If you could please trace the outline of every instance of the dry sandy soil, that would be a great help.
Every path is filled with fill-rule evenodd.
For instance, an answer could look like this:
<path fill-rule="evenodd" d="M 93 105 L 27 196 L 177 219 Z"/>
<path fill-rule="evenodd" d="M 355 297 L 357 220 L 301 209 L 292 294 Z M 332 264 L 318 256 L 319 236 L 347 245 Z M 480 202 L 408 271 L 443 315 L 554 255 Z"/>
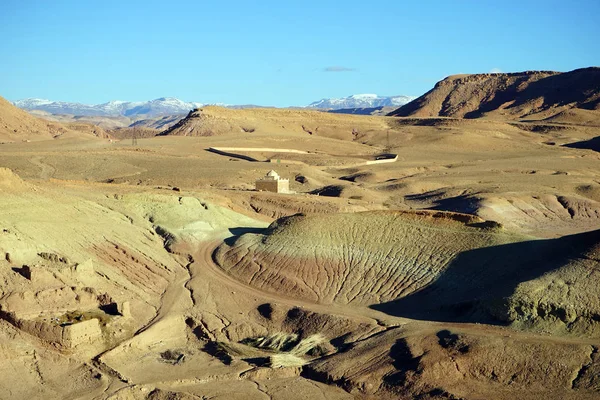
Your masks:
<path fill-rule="evenodd" d="M 582 107 L 556 107 L 554 120 L 517 116 L 462 119 L 464 115 L 442 116 L 375 117 L 290 110 L 204 108 L 156 137 L 118 141 L 87 125 L 41 121 L 1 101 L 0 110 L 0 328 L 0 398 L 123 399 L 593 399 L 600 397 L 600 158 L 597 147 L 598 127 L 580 121 Z M 253 191 L 253 181 L 272 169 L 290 180 L 291 195 Z M 258 152 L 240 151 L 225 155 L 207 150 L 212 147 L 269 148 Z M 399 155 L 395 163 L 365 164 L 385 152 Z M 593 122 L 599 110 L 584 109 Z M 275 149 L 303 150 L 289 154 Z"/>

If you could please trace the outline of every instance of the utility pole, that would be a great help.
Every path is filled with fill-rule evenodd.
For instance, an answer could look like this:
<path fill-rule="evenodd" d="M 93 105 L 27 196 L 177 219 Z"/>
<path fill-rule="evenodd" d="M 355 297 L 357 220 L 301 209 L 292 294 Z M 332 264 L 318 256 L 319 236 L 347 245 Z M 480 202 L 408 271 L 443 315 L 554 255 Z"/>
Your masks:
<path fill-rule="evenodd" d="M 132 131 L 133 132 L 132 137 L 132 146 L 136 146 L 138 145 L 137 138 L 137 132 L 136 128 L 133 128 Z"/>
<path fill-rule="evenodd" d="M 389 132 L 389 131 L 390 130 L 387 130 L 386 135 L 387 135 L 386 138 L 386 152 L 389 152 L 390 150 Z"/>

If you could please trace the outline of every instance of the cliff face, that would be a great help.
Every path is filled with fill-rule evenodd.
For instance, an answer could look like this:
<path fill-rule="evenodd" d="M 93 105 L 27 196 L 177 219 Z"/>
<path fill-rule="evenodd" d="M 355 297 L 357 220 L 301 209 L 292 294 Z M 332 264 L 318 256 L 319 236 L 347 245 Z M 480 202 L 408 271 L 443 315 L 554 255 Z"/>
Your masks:
<path fill-rule="evenodd" d="M 591 67 L 564 73 L 545 71 L 530 71 L 518 73 L 480 74 L 450 76 L 436 84 L 434 88 L 412 102 L 392 112 L 390 116 L 477 118 L 484 117 L 511 119 L 527 118 L 536 119 L 550 118 L 564 111 L 573 109 L 600 112 L 600 67 Z M 579 113 L 575 111 L 571 122 L 577 122 Z"/>

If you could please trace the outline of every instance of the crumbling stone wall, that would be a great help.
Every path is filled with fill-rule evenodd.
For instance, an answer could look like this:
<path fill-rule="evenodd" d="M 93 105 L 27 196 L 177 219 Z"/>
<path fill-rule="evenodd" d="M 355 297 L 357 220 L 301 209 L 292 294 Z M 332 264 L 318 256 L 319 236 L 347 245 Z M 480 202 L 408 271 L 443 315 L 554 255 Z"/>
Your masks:
<path fill-rule="evenodd" d="M 61 344 L 68 347 L 74 347 L 81 344 L 92 342 L 101 339 L 102 333 L 98 319 L 94 319 L 96 318 L 80 322 L 62 327 L 62 337 Z"/>

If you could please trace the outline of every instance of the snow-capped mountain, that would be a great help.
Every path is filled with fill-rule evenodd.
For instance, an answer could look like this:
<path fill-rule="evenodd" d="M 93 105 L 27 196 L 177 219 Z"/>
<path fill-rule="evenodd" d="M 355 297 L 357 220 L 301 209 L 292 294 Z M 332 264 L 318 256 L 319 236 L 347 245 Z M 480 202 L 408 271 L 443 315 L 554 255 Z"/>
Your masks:
<path fill-rule="evenodd" d="M 54 101 L 36 98 L 30 98 L 12 102 L 16 106 L 27 111 L 36 110 L 43 111 L 53 114 L 64 114 L 80 116 L 124 116 L 129 117 L 144 116 L 151 117 L 167 115 L 187 114 L 190 110 L 207 105 L 206 103 L 192 102 L 185 102 L 176 98 L 164 97 L 153 100 L 140 102 L 118 101 L 110 101 L 106 103 L 91 105 L 70 102 Z M 360 94 L 342 98 L 322 99 L 305 107 L 309 108 L 331 110 L 385 107 L 391 106 L 399 107 L 411 101 L 416 97 L 409 96 L 392 96 L 386 97 L 373 94 Z M 218 105 L 231 108 L 245 108 L 249 106 L 227 105 L 220 103 Z"/>
<path fill-rule="evenodd" d="M 29 99 L 24 99 L 13 102 L 14 105 L 20 108 L 25 109 L 34 109 L 37 107 L 46 105 L 51 104 L 54 102 L 46 99 L 32 98 L 27 98 Z"/>
<path fill-rule="evenodd" d="M 195 108 L 201 107 L 205 104 L 196 102 L 185 102 L 175 98 L 166 97 L 144 102 L 110 101 L 106 103 L 94 105 L 89 105 L 78 103 L 63 102 L 32 98 L 15 101 L 13 104 L 18 107 L 27 110 L 39 110 L 48 112 L 52 114 L 69 114 L 81 116 L 134 116 L 138 115 L 155 116 L 163 115 L 184 114 Z"/>
<path fill-rule="evenodd" d="M 126 116 L 141 115 L 169 115 L 181 113 L 186 113 L 193 109 L 198 108 L 203 106 L 203 103 L 193 102 L 187 102 L 174 98 L 161 98 L 142 103 L 138 103 L 133 107 L 126 110 L 124 114 Z"/>
<path fill-rule="evenodd" d="M 13 103 L 18 107 L 27 110 L 40 110 L 48 112 L 52 114 L 74 114 L 87 116 L 94 115 L 106 115 L 106 113 L 96 110 L 93 106 L 76 103 L 62 102 L 56 102 L 44 99 L 23 99 L 25 100 L 20 100 Z"/>
<path fill-rule="evenodd" d="M 379 96 L 375 94 L 358 94 L 343 98 L 338 98 L 324 99 L 311 103 L 306 108 L 329 109 L 335 110 L 340 109 L 369 108 L 392 106 L 396 106 L 399 107 L 417 98 L 413 96 L 406 96 L 402 95 L 396 96 Z"/>

